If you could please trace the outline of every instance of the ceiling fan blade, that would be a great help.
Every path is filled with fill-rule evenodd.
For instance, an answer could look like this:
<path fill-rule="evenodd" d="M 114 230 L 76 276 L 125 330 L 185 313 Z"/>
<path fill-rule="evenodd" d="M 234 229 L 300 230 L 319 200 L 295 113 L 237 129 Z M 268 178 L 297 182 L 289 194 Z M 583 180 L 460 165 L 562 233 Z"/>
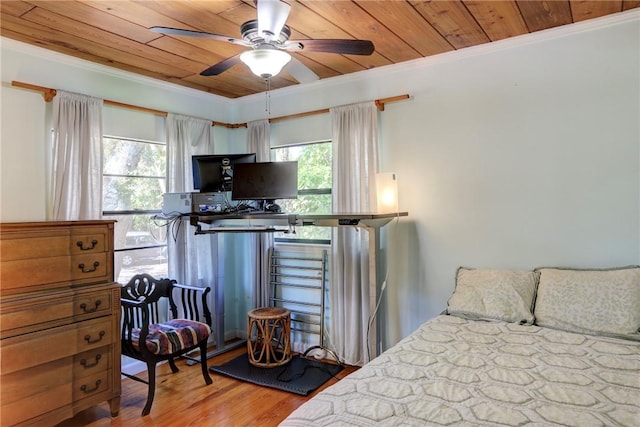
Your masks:
<path fill-rule="evenodd" d="M 372 42 L 368 40 L 336 39 L 309 39 L 307 40 L 291 40 L 286 43 L 284 48 L 288 50 L 300 50 L 312 52 L 320 52 L 357 55 L 370 55 L 374 52 L 375 48 Z"/>
<path fill-rule="evenodd" d="M 285 70 L 300 83 L 309 83 L 314 81 L 319 80 L 319 76 L 304 64 L 295 58 L 293 56 L 291 60 L 285 67 Z"/>
<path fill-rule="evenodd" d="M 193 30 L 189 30 L 167 27 L 155 26 L 150 28 L 151 31 L 157 33 L 167 35 L 171 35 L 184 36 L 205 38 L 210 39 L 228 42 L 234 44 L 246 46 L 251 46 L 247 42 L 241 39 L 237 39 L 232 37 L 221 35 L 213 33 L 204 32 Z"/>
<path fill-rule="evenodd" d="M 200 75 L 205 76 L 214 76 L 218 75 L 232 67 L 237 64 L 241 62 L 240 59 L 240 54 L 236 55 L 215 64 L 200 73 Z"/>
<path fill-rule="evenodd" d="M 257 10 L 258 34 L 264 38 L 267 41 L 278 38 L 283 27 L 289 15 L 291 6 L 279 0 L 257 0 Z"/>

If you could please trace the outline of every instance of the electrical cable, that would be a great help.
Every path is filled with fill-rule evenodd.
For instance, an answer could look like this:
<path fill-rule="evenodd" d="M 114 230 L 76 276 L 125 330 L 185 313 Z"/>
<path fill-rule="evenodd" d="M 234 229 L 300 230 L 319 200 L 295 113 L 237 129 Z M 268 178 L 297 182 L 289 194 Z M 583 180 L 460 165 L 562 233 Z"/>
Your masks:
<path fill-rule="evenodd" d="M 172 212 L 168 214 L 155 215 L 150 218 L 151 221 L 153 221 L 155 226 L 160 227 L 166 227 L 166 238 L 172 237 L 174 242 L 177 241 L 177 237 L 181 226 L 182 226 L 182 217 L 189 215 L 177 212 Z"/>
<path fill-rule="evenodd" d="M 369 339 L 370 331 L 371 326 L 375 320 L 378 310 L 382 300 L 383 295 L 387 285 L 387 280 L 389 275 L 390 267 L 391 266 L 387 265 L 385 276 L 381 286 L 381 290 L 377 300 L 376 305 L 372 314 L 370 315 L 366 333 L 367 341 L 367 358 L 370 362 L 371 358 L 371 351 L 369 343 Z M 394 228 L 396 227 L 400 217 L 399 210 L 396 214 L 394 224 Z"/>

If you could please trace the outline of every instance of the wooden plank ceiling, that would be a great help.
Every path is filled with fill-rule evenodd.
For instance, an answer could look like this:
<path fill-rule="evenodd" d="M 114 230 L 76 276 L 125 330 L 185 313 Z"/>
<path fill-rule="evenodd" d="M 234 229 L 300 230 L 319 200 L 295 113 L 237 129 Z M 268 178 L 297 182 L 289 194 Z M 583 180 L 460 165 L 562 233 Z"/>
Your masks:
<path fill-rule="evenodd" d="M 210 39 L 161 35 L 148 30 L 155 25 L 210 32 L 241 38 L 239 25 L 256 17 L 254 0 L 172 1 L 163 0 L 153 1 L 92 0 L 72 1 L 1 1 L 0 5 L 0 32 L 2 36 L 112 67 L 219 95 L 234 98 L 265 91 L 265 82 L 252 74 L 244 64 L 239 64 L 216 77 L 203 77 L 199 73 L 213 64 L 244 51 L 248 48 Z M 469 0 L 455 1 L 285 0 L 292 8 L 286 24 L 291 28 L 291 39 L 365 39 L 374 42 L 375 52 L 369 56 L 306 52 L 292 54 L 321 78 L 326 78 L 429 56 L 612 14 L 640 7 L 640 0 L 546 1 L 505 1 Z M 270 81 L 271 88 L 279 88 L 299 83 L 284 70 Z"/>

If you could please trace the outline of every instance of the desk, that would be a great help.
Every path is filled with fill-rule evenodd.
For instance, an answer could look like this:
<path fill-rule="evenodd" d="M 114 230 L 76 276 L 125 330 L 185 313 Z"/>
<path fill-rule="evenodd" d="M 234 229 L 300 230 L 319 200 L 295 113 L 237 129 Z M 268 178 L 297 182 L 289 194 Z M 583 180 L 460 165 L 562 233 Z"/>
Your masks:
<path fill-rule="evenodd" d="M 395 218 L 408 216 L 408 212 L 398 212 L 396 213 L 355 213 L 319 214 L 265 213 L 229 214 L 204 215 L 196 214 L 190 215 L 190 224 L 196 228 L 195 234 L 254 232 L 288 232 L 299 226 L 344 227 L 356 227 L 366 230 L 369 234 L 369 272 L 370 314 L 374 313 L 381 284 L 378 280 L 376 257 L 379 251 L 379 230 Z M 378 353 L 379 347 L 378 326 L 376 321 L 371 326 L 369 340 L 370 358 L 375 358 Z M 224 336 L 223 304 L 216 297 L 216 329 L 218 337 Z M 209 224 L 210 228 L 203 229 L 201 224 Z M 365 362 L 369 361 L 366 353 Z"/>
<path fill-rule="evenodd" d="M 271 213 L 223 214 L 206 215 L 196 214 L 190 215 L 190 224 L 196 227 L 196 234 L 204 234 L 220 232 L 272 232 L 287 231 L 284 227 L 309 226 L 318 226 L 329 227 L 348 226 L 371 229 L 377 229 L 385 225 L 395 218 L 408 216 L 407 212 L 397 213 L 351 213 L 329 214 L 305 214 Z M 201 223 L 213 225 L 214 229 L 201 230 Z"/>

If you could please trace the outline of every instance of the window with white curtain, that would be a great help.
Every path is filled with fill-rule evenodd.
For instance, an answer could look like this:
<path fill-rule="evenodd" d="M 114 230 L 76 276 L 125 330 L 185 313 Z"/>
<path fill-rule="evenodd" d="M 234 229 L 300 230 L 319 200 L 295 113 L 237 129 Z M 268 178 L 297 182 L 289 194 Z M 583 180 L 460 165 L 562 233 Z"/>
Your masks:
<path fill-rule="evenodd" d="M 283 211 L 302 214 L 330 214 L 332 210 L 331 203 L 332 171 L 332 145 L 330 141 L 295 144 L 270 148 L 272 161 L 298 161 L 298 199 L 278 200 Z M 330 243 L 331 228 L 306 226 L 297 228 L 295 235 L 283 234 L 276 237 L 276 241 L 282 241 L 308 243 Z"/>
<path fill-rule="evenodd" d="M 126 283 L 134 274 L 147 273 L 157 277 L 167 277 L 168 271 L 165 222 L 155 223 L 153 216 L 161 212 L 163 196 L 166 190 L 166 142 L 109 136 L 103 136 L 103 194 L 102 209 L 104 218 L 116 220 L 114 236 L 114 277 L 120 283 Z"/>

